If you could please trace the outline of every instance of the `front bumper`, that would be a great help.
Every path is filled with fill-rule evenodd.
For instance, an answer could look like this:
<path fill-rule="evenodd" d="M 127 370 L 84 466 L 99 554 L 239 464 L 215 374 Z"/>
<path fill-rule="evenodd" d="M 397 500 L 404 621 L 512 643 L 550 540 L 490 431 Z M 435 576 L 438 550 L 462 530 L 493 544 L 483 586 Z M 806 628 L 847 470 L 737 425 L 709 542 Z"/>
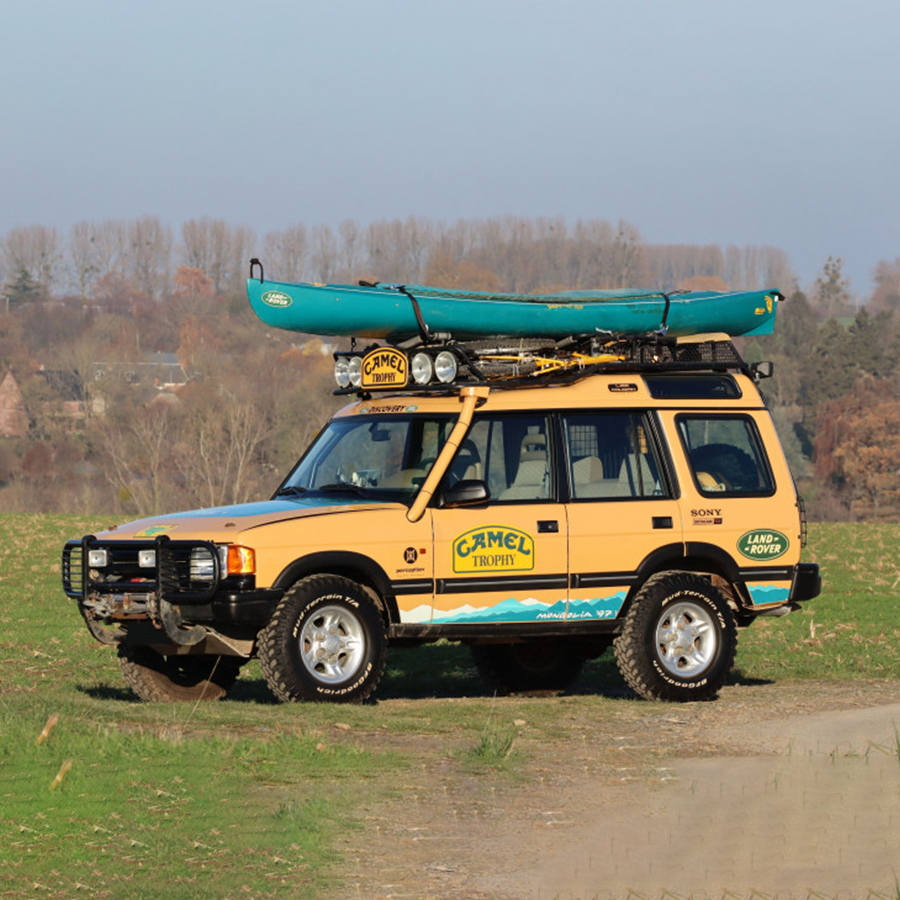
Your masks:
<path fill-rule="evenodd" d="M 229 576 L 223 570 L 217 544 L 204 541 L 175 541 L 164 535 L 144 540 L 101 540 L 89 535 L 65 545 L 62 556 L 62 580 L 65 593 L 77 602 L 91 633 L 104 643 L 110 642 L 100 625 L 123 625 L 136 634 L 142 631 L 137 625 L 143 623 L 164 634 L 174 644 L 187 647 L 199 644 L 213 631 L 252 638 L 267 623 L 283 594 L 282 590 L 257 590 L 253 575 Z M 91 551 L 104 551 L 105 565 L 90 566 Z"/>

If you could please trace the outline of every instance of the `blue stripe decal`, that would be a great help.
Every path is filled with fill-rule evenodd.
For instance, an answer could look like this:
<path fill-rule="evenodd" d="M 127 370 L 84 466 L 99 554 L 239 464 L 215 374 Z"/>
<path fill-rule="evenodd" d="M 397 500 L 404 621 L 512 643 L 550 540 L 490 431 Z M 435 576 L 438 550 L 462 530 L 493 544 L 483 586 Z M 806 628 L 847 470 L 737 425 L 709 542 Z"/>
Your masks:
<path fill-rule="evenodd" d="M 365 504 L 379 501 L 361 501 L 360 498 L 341 496 L 321 496 L 315 497 L 308 497 L 293 499 L 279 499 L 180 512 L 158 517 L 161 520 L 175 518 L 237 518 L 277 514 L 294 513 L 308 509 Z"/>
<path fill-rule="evenodd" d="M 754 606 L 778 603 L 784 603 L 788 601 L 790 594 L 790 587 L 761 583 L 753 584 L 748 582 L 747 586 Z"/>
<path fill-rule="evenodd" d="M 616 618 L 624 602 L 626 593 L 621 591 L 609 597 L 568 602 L 564 599 L 551 604 L 533 600 L 521 601 L 511 598 L 493 606 L 481 608 L 466 606 L 434 616 L 431 624 L 477 624 L 495 622 L 521 622 L 610 620 Z"/>

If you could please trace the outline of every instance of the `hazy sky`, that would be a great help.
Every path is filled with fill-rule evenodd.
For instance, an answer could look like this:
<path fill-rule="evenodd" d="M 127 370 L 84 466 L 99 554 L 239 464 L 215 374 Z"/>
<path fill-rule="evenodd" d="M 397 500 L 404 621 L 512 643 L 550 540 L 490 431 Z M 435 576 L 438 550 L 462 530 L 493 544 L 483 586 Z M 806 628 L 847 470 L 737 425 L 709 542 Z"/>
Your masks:
<path fill-rule="evenodd" d="M 150 0 L 0 0 L 0 236 L 14 226 L 44 224 L 65 231 L 76 221 L 156 215 L 177 230 L 184 220 L 206 216 L 252 227 L 259 234 L 297 222 L 337 224 L 347 217 L 362 223 L 412 214 L 440 220 L 510 214 L 627 220 L 651 243 L 773 244 L 786 250 L 804 285 L 813 280 L 829 255 L 841 256 L 856 291 L 867 293 L 874 264 L 900 256 L 900 4 L 895 0 L 541 0 Z"/>

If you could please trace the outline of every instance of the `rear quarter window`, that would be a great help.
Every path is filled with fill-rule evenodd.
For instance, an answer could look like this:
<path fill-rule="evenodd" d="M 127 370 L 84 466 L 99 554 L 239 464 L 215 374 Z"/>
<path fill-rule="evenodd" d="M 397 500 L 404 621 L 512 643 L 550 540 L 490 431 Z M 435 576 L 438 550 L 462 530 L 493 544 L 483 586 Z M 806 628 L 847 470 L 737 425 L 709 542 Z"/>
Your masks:
<path fill-rule="evenodd" d="M 751 417 L 743 415 L 708 415 L 692 414 L 677 416 L 678 431 L 697 487 L 701 494 L 712 496 L 767 496 L 774 493 L 775 487 L 768 460 L 755 423 Z"/>

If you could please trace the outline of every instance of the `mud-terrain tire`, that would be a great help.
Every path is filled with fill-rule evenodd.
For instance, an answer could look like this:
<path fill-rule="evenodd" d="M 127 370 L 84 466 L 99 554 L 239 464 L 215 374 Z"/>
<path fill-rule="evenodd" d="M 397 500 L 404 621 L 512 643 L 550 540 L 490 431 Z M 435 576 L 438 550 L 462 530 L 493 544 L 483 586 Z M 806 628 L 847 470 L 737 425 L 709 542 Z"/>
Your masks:
<path fill-rule="evenodd" d="M 375 691 L 384 669 L 386 650 L 385 623 L 368 594 L 352 580 L 334 575 L 313 575 L 298 581 L 282 598 L 269 623 L 259 635 L 258 653 L 263 673 L 272 692 L 281 701 L 363 702 Z"/>
<path fill-rule="evenodd" d="M 562 640 L 542 640 L 530 643 L 473 645 L 472 652 L 475 663 L 481 678 L 500 695 L 553 691 L 558 692 L 566 689 L 578 676 L 582 670 L 584 659 L 581 653 L 569 642 Z"/>
<path fill-rule="evenodd" d="M 614 643 L 616 662 L 627 684 L 643 699 L 682 702 L 714 699 L 733 665 L 737 644 L 737 629 L 734 616 L 721 592 L 703 577 L 687 572 L 666 572 L 652 576 L 641 588 L 625 618 L 623 630 Z"/>
<path fill-rule="evenodd" d="M 120 665 L 125 681 L 138 698 L 148 702 L 213 701 L 223 698 L 236 681 L 245 659 L 238 657 L 207 655 L 180 655 L 162 656 L 151 647 L 142 645 L 129 645 L 123 642 L 118 644 L 118 654 Z"/>

